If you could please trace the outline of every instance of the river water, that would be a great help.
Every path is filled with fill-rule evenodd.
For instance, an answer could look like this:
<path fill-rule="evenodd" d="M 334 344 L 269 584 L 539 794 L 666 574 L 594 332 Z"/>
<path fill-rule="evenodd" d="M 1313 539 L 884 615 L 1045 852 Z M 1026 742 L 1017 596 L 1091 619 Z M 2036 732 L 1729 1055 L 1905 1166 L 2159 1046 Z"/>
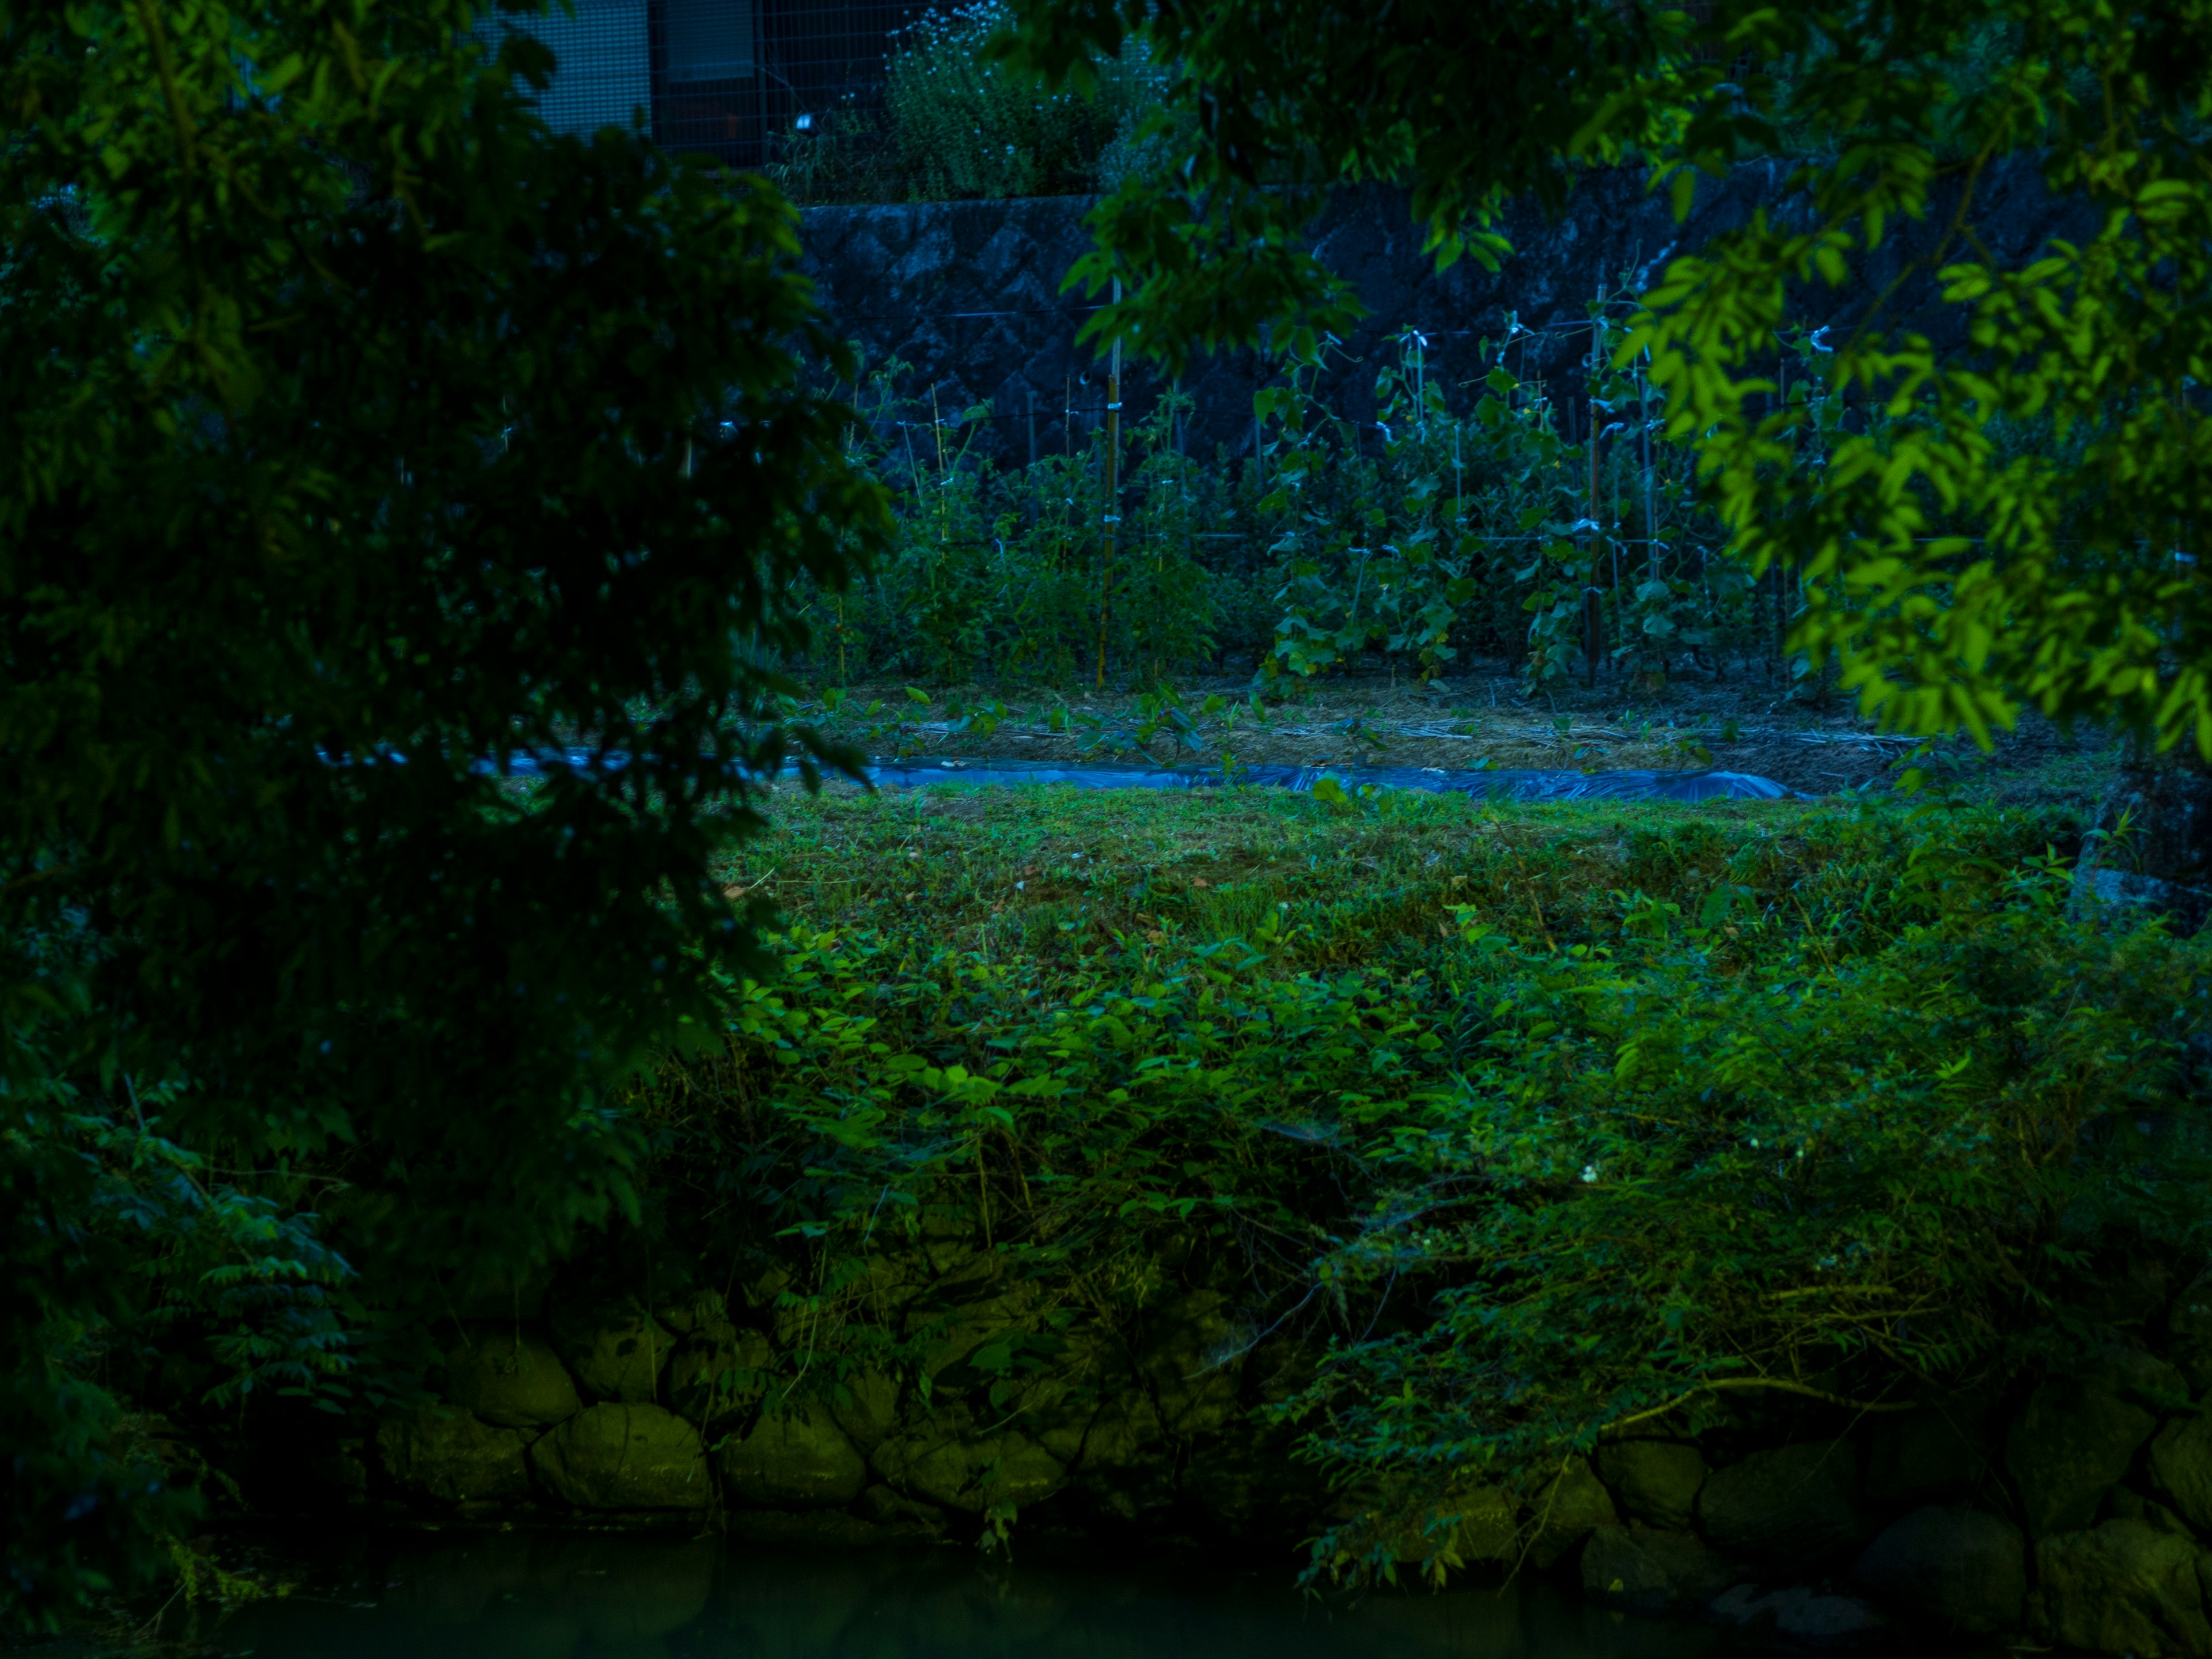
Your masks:
<path fill-rule="evenodd" d="M 993 1561 L 968 1548 L 826 1555 L 715 1540 L 518 1532 L 362 1540 L 331 1561 L 318 1589 L 249 1606 L 191 1632 L 222 1655 L 266 1659 L 1700 1659 L 1739 1650 L 1722 1632 L 1690 1623 L 1630 1617 L 1587 1607 L 1545 1585 L 1320 1596 L 1301 1595 L 1284 1569 L 1255 1573 L 1199 1563 L 1088 1565 L 1079 1559 Z"/>

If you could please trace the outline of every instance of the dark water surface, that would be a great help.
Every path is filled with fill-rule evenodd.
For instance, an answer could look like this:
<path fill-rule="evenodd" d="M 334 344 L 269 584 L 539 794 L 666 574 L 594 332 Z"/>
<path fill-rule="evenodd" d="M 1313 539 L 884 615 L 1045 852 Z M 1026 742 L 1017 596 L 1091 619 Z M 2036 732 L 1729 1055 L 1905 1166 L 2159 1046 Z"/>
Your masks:
<path fill-rule="evenodd" d="M 1180 1559 L 1165 1565 L 1019 1559 L 998 1565 L 967 1548 L 836 1554 L 799 1553 L 721 1540 L 517 1533 L 365 1540 L 335 1561 L 322 1590 L 244 1607 L 210 1633 L 221 1653 L 263 1659 L 1698 1659 L 1740 1650 L 1718 1632 L 1692 1624 L 1633 1618 L 1582 1606 L 1546 1585 L 1310 1598 L 1295 1589 L 1287 1570 L 1251 1573 Z"/>

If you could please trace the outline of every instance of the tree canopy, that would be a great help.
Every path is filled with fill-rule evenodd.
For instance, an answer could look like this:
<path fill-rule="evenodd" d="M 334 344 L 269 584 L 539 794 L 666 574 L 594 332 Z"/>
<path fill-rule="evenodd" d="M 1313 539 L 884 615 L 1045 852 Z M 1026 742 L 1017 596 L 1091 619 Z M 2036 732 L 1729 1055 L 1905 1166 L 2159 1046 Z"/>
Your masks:
<path fill-rule="evenodd" d="M 1091 325 L 1175 362 L 1193 349 L 1252 340 L 1265 320 L 1311 334 L 1344 321 L 1352 299 L 1300 243 L 1299 232 L 1328 185 L 1370 178 L 1407 183 L 1439 258 L 1501 256 L 1493 217 L 1508 199 L 1530 192 L 1556 204 L 1585 167 L 1642 165 L 1686 214 L 1697 175 L 1756 153 L 1794 156 L 1790 201 L 1674 263 L 1650 290 L 1622 358 L 1647 355 L 1673 433 L 1697 438 L 1705 494 L 1750 564 L 1800 572 L 1809 600 L 1796 646 L 1841 661 L 1844 684 L 1892 726 L 1989 738 L 2030 707 L 2057 720 L 2106 720 L 2212 757 L 2212 679 L 2196 545 L 2207 516 L 2207 263 L 2212 191 L 2203 143 L 2212 112 L 2212 7 L 2061 0 L 1887 0 L 1846 9 L 1818 0 L 1553 0 L 1531 6 L 1331 0 L 1017 0 L 1019 25 L 999 49 L 1050 76 L 1073 76 L 1136 30 L 1178 67 L 1179 143 L 1153 173 L 1128 180 L 1093 214 L 1097 247 L 1078 276 L 1124 290 Z M 1795 295 L 1867 271 L 1905 222 L 1942 214 L 1942 233 L 1915 266 L 1936 278 L 1968 346 L 1945 355 L 1886 307 L 1895 283 L 1783 390 L 1778 368 Z M 2091 210 L 2096 234 L 2007 261 L 1975 234 L 1976 189 L 1999 161 L 2033 155 L 2048 186 Z"/>
<path fill-rule="evenodd" d="M 679 1040 L 713 974 L 753 961 L 750 920 L 712 878 L 716 850 L 757 824 L 752 781 L 782 757 L 770 664 L 805 637 L 790 590 L 803 577 L 835 588 L 882 525 L 880 495 L 843 461 L 844 412 L 801 389 L 799 351 L 836 356 L 795 269 L 796 217 L 769 188 L 671 161 L 635 133 L 556 139 L 533 112 L 551 58 L 459 0 L 23 3 L 0 9 L 0 85 L 12 131 L 0 158 L 0 362 L 9 463 L 0 494 L 0 1187 L 7 1193 L 0 1453 L 9 1544 L 0 1612 L 35 1620 L 141 1563 L 179 1498 L 124 1398 L 158 1364 L 189 1401 L 275 1389 L 341 1407 L 406 1359 L 374 1345 L 377 1310 L 450 1303 L 501 1283 L 629 1201 L 634 1133 L 608 1106 L 608 1087 L 647 1046 Z"/>

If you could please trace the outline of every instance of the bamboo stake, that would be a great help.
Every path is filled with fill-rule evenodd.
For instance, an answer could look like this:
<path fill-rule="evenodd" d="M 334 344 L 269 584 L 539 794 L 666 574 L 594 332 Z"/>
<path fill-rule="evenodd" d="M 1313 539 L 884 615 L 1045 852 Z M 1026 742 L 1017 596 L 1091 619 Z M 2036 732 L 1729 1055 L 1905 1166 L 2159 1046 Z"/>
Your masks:
<path fill-rule="evenodd" d="M 1118 480 L 1118 442 L 1120 428 L 1121 344 L 1118 334 L 1111 345 L 1107 404 L 1107 440 L 1104 467 L 1105 486 L 1103 553 L 1102 564 L 1095 684 L 1103 690 L 1110 608 L 1111 586 L 1119 520 Z M 1119 278 L 1113 283 L 1112 300 L 1117 306 L 1122 295 Z"/>
<path fill-rule="evenodd" d="M 1777 681 L 1788 690 L 1785 607 L 1786 578 L 1778 563 L 1775 580 L 1775 653 Z M 1778 342 L 1778 396 L 1786 414 L 1786 353 Z"/>
<path fill-rule="evenodd" d="M 939 471 L 937 482 L 937 503 L 940 530 L 940 540 L 949 544 L 949 524 L 946 514 L 945 489 L 949 477 L 949 470 L 945 457 L 944 434 L 937 388 L 932 386 L 933 429 Z"/>
<path fill-rule="evenodd" d="M 1648 578 L 1659 576 L 1659 545 L 1656 532 L 1656 483 L 1651 453 L 1649 378 L 1645 366 L 1638 365 L 1639 412 L 1641 419 Z"/>
<path fill-rule="evenodd" d="M 1592 558 L 1586 604 L 1586 682 L 1594 689 L 1601 647 L 1601 568 L 1606 544 L 1599 487 L 1599 453 L 1601 416 L 1597 398 L 1602 345 L 1603 318 L 1601 309 L 1594 311 L 1591 323 L 1592 337 L 1588 362 L 1588 460 L 1587 518 L 1592 525 Z M 1596 304 L 1601 308 L 1606 295 L 1601 278 L 1596 289 Z"/>

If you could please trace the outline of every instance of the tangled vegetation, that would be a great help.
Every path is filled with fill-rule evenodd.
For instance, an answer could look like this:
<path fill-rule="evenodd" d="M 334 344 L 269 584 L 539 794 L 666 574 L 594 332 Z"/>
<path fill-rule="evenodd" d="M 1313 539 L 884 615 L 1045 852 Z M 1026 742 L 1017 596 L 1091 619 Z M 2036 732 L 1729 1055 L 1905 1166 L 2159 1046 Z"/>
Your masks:
<path fill-rule="evenodd" d="M 985 1240 L 1003 1284 L 980 1386 L 1006 1422 L 1046 1407 L 1030 1386 L 1084 1324 L 1163 1294 L 1163 1265 L 1205 1260 L 1284 1377 L 1274 1410 L 1336 1480 L 1400 1494 L 1384 1522 L 1481 1482 L 1528 1486 L 1606 1431 L 1665 1415 L 1698 1424 L 1770 1401 L 1896 1405 L 2065 1349 L 2117 1260 L 2201 1256 L 2208 1243 L 2206 1127 L 2183 1048 L 2200 1022 L 2206 945 L 2068 915 L 2063 820 L 1977 807 L 1512 809 L 1395 796 L 1342 805 L 1239 795 L 1150 800 L 1142 816 L 1046 792 L 1011 801 L 830 800 L 795 810 L 752 866 L 790 916 L 775 979 L 730 983 L 720 1030 L 705 1054 L 669 1062 L 637 1102 L 659 1148 L 647 1190 L 656 1273 L 713 1260 L 781 1264 L 779 1322 L 807 1333 L 799 1389 L 832 1394 L 862 1367 L 922 1369 L 942 1331 L 889 1332 L 872 1314 L 873 1278 L 913 1237 Z M 1354 1521 L 1323 1545 L 1347 1562 L 1389 1544 Z"/>

